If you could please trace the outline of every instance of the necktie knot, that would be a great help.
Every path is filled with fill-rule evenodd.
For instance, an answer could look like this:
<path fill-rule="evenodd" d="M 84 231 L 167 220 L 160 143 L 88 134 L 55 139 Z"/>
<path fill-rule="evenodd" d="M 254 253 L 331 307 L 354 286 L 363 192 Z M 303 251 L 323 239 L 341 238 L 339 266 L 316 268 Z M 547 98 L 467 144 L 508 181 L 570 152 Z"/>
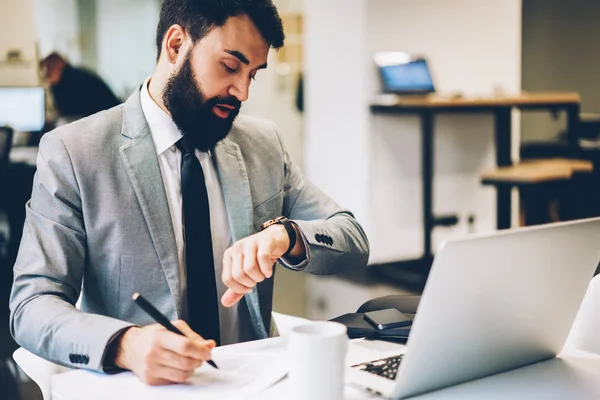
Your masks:
<path fill-rule="evenodd" d="M 190 154 L 194 154 L 194 148 L 188 144 L 184 137 L 180 138 L 176 143 L 177 148 L 181 151 L 183 155 Z"/>

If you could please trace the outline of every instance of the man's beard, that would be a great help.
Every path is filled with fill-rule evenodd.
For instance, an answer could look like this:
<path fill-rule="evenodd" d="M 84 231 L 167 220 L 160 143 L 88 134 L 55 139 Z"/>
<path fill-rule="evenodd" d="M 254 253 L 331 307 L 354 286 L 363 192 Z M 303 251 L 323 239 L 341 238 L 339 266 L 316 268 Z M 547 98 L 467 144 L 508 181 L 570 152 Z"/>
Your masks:
<path fill-rule="evenodd" d="M 207 99 L 202 90 L 196 83 L 191 66 L 190 54 L 188 54 L 179 72 L 173 75 L 168 81 L 162 95 L 163 103 L 170 113 L 174 122 L 183 135 L 186 141 L 200 151 L 207 151 L 213 148 L 216 144 L 227 136 L 231 129 L 233 122 L 240 110 L 241 102 L 232 96 L 218 96 Z M 225 119 L 216 116 L 212 108 L 217 104 L 227 104 L 235 107 Z"/>

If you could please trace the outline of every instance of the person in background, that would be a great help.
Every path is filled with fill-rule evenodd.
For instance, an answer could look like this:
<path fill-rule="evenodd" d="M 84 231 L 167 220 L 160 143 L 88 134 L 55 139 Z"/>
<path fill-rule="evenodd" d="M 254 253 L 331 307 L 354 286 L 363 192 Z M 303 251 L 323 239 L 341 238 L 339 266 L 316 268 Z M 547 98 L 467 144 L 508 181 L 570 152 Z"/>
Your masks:
<path fill-rule="evenodd" d="M 121 103 L 105 82 L 94 73 L 84 68 L 74 66 L 68 63 L 66 59 L 54 52 L 49 55 L 41 61 L 41 67 L 42 77 L 49 86 L 59 118 L 71 121 L 76 120 L 116 106 Z"/>

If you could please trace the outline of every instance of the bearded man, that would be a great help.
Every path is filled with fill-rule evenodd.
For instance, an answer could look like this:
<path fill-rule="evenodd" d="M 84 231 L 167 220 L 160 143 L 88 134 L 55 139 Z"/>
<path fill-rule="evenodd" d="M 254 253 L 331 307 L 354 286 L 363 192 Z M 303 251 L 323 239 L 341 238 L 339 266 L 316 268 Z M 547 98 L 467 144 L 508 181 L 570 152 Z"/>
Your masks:
<path fill-rule="evenodd" d="M 203 362 L 209 360 L 214 346 L 266 338 L 276 333 L 271 314 L 275 264 L 313 274 L 331 274 L 366 267 L 369 249 L 367 238 L 354 217 L 310 183 L 290 160 L 272 122 L 237 114 L 248 96 L 250 84 L 260 70 L 266 68 L 269 49 L 283 46 L 284 36 L 281 20 L 271 0 L 164 0 L 157 31 L 158 60 L 155 71 L 125 103 L 45 134 L 41 143 L 34 186 L 14 274 L 10 304 L 12 334 L 21 346 L 58 364 L 107 372 L 131 370 L 144 382 L 154 385 L 186 381 Z M 138 291 L 185 334 L 177 335 L 157 324 L 130 299 Z"/>

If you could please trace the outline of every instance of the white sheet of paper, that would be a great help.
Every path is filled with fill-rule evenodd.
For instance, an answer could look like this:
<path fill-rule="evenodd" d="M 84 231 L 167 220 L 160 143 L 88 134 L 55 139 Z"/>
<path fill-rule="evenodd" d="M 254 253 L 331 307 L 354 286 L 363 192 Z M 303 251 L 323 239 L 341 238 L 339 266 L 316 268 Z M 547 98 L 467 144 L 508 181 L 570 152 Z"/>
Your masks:
<path fill-rule="evenodd" d="M 163 400 L 167 398 L 184 399 L 236 399 L 248 397 L 260 392 L 274 384 L 286 375 L 288 371 L 288 362 L 284 345 L 271 342 L 262 346 L 229 346 L 213 350 L 213 359 L 220 369 L 215 369 L 206 364 L 199 368 L 186 384 L 182 384 L 154 387 L 147 386 L 131 373 L 125 373 L 114 376 L 108 376 L 83 370 L 75 371 L 55 377 L 53 384 L 53 389 L 67 384 L 71 385 L 68 392 L 75 393 L 85 388 L 85 399 L 118 399 L 123 398 L 132 399 Z M 76 381 L 78 388 L 72 386 Z"/>

